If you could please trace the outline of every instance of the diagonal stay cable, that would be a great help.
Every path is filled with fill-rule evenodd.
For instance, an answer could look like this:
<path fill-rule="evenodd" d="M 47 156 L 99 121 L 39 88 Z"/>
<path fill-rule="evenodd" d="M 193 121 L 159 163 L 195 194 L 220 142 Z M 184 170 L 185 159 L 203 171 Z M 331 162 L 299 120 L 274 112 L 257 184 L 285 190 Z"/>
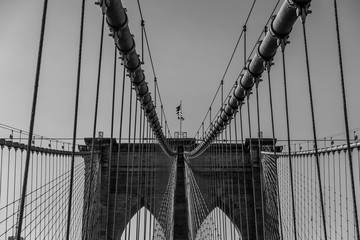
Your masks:
<path fill-rule="evenodd" d="M 233 51 L 231 56 L 224 73 L 222 79 L 223 81 L 227 73 L 232 61 L 237 49 L 241 39 L 243 35 L 245 30 L 243 28 L 239 36 Z M 244 26 L 246 26 L 253 11 L 256 0 L 254 0 L 247 16 L 246 20 L 244 24 Z"/>
<path fill-rule="evenodd" d="M 222 79 L 224 79 L 227 72 L 228 68 L 231 63 L 233 56 L 236 51 L 236 49 L 238 46 L 239 42 L 244 34 L 244 32 L 246 28 L 243 28 L 240 34 L 240 36 L 237 42 L 232 55 L 226 69 Z M 252 50 L 248 56 L 247 61 L 248 61 L 253 54 L 255 50 L 257 45 L 264 33 L 264 31 L 262 30 L 256 42 L 256 43 L 252 49 Z M 267 26 L 272 18 L 272 17 L 280 2 L 280 0 L 278 0 L 275 5 L 265 25 L 266 26 Z M 244 26 L 246 26 L 247 23 L 250 17 L 251 12 L 252 12 L 254 7 L 255 1 L 254 2 L 250 10 L 246 21 Z M 237 77 L 233 86 L 235 86 L 236 83 L 241 76 L 244 70 L 245 70 L 243 67 Z M 204 119 L 206 119 L 207 115 L 209 114 L 209 110 L 208 110 Z M 201 123 L 199 129 L 201 129 L 202 125 Z M 230 95 L 231 91 L 230 91 L 227 97 Z M 216 98 L 217 95 L 216 94 L 214 98 Z M 215 115 L 214 120 L 215 118 L 218 115 Z"/>
<path fill-rule="evenodd" d="M 137 0 L 137 3 L 140 16 L 141 20 L 142 28 L 142 32 L 144 35 L 147 48 L 151 65 L 152 70 L 154 78 L 155 79 L 157 79 L 157 77 L 156 73 L 153 59 L 150 47 L 150 45 L 148 37 L 146 30 L 145 23 L 142 11 L 141 5 L 139 0 Z M 159 96 L 160 102 L 161 105 L 163 105 L 162 99 L 161 97 L 159 88 L 157 82 L 155 84 L 155 91 L 156 89 Z M 164 116 L 166 124 L 167 124 L 166 115 L 164 111 Z M 155 93 L 156 95 L 156 90 Z M 143 59 L 143 56 L 142 57 Z M 155 102 L 156 104 L 156 101 Z"/>

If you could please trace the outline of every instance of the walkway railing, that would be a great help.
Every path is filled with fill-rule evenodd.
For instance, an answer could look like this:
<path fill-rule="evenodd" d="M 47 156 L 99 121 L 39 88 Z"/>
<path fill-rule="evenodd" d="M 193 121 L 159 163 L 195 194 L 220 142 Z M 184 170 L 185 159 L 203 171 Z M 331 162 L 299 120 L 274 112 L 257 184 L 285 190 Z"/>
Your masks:
<path fill-rule="evenodd" d="M 66 233 L 67 213 L 70 171 L 71 161 L 71 151 L 57 150 L 39 147 L 32 147 L 27 191 L 26 198 L 22 232 L 21 237 L 24 239 L 64 239 Z M 8 239 L 16 236 L 16 227 L 18 219 L 18 210 L 20 202 L 20 192 L 22 188 L 22 177 L 24 173 L 24 167 L 26 152 L 26 145 L 16 142 L 0 139 L 0 239 Z M 77 156 L 75 160 L 75 165 L 73 205 L 73 209 L 71 217 L 74 220 L 70 230 L 70 235 L 72 239 L 81 239 L 82 213 L 83 209 L 84 179 L 84 162 L 81 156 Z"/>
<path fill-rule="evenodd" d="M 348 152 L 350 151 L 352 155 L 355 185 L 356 201 L 360 202 L 360 142 L 353 142 L 349 150 L 346 145 L 333 146 L 318 150 L 320 166 L 320 177 L 323 186 L 319 184 L 316 167 L 315 154 L 315 150 L 291 152 L 291 158 L 293 169 L 294 190 L 295 190 L 294 198 L 291 197 L 290 174 L 288 153 L 277 153 L 276 165 L 270 167 L 264 163 L 265 173 L 265 176 L 269 176 L 269 172 L 277 172 L 278 178 L 279 194 L 278 199 L 281 211 L 281 225 L 283 229 L 283 239 L 294 239 L 294 225 L 296 225 L 298 239 L 325 239 L 324 232 L 323 218 L 325 218 L 326 228 L 328 239 L 357 239 L 354 206 L 352 195 L 350 169 L 348 159 Z M 263 163 L 275 162 L 273 153 L 269 152 L 262 152 Z M 320 186 L 322 189 L 324 204 L 325 216 L 322 217 L 320 197 Z M 275 186 L 274 179 L 265 177 L 269 183 Z M 295 221 L 293 214 L 293 202 L 295 207 Z"/>

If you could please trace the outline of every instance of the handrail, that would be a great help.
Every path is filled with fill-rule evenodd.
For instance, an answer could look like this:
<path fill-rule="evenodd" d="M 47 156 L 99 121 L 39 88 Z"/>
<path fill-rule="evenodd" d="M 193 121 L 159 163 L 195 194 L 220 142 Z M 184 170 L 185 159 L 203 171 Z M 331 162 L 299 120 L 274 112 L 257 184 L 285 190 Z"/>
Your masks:
<path fill-rule="evenodd" d="M 349 150 L 347 144 L 343 144 L 341 145 L 333 146 L 320 149 L 317 150 L 318 154 L 323 154 L 328 153 L 326 154 L 338 152 L 345 150 Z M 296 156 L 301 155 L 299 156 L 308 155 L 312 155 L 316 154 L 316 151 L 314 150 L 307 150 L 303 151 L 291 152 L 291 156 Z M 357 148 L 360 148 L 360 142 L 352 142 L 354 143 L 350 144 L 350 150 Z M 280 156 L 287 156 L 289 155 L 288 152 L 284 152 L 282 153 L 278 153 L 275 155 Z M 263 154 L 273 154 L 273 152 L 260 152 Z"/>

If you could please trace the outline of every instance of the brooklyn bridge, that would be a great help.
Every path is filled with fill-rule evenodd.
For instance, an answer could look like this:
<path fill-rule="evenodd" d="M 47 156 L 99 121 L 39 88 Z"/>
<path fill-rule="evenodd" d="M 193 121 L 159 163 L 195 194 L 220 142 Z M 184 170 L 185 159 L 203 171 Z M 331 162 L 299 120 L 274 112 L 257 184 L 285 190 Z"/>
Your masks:
<path fill-rule="evenodd" d="M 0 120 L 0 239 L 13 240 L 47 239 L 122 240 L 220 240 L 331 239 L 360 240 L 359 216 L 360 194 L 360 143 L 358 139 L 360 120 L 358 94 L 360 87 L 358 73 L 360 4 L 355 0 L 340 1 L 282 0 L 215 1 L 103 0 L 91 4 L 87 1 L 58 1 L 38 0 L 34 2 L 9 1 L 0 3 L 1 59 L 0 67 L 2 112 Z"/>

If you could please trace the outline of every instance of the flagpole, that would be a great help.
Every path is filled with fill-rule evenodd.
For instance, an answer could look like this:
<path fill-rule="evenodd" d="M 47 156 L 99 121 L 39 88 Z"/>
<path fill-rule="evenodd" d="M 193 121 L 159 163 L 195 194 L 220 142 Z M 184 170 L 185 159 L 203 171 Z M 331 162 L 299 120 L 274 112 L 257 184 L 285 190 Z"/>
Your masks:
<path fill-rule="evenodd" d="M 180 136 L 178 137 L 182 138 L 182 115 L 181 113 L 180 120 L 180 135 L 179 133 Z M 182 112 L 182 101 L 180 101 L 180 112 Z"/>

